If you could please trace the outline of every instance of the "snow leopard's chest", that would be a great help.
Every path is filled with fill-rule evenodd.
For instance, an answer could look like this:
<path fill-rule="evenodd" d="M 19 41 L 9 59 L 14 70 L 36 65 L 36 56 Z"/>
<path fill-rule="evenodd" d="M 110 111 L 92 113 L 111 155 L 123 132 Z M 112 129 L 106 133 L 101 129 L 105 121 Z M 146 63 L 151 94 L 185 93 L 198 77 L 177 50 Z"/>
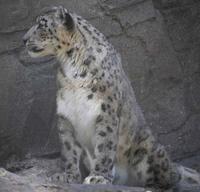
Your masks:
<path fill-rule="evenodd" d="M 91 146 L 92 142 L 92 138 L 94 138 L 95 126 L 95 121 L 99 112 L 100 112 L 100 106 L 99 102 L 97 102 L 95 98 L 91 99 L 88 99 L 88 98 L 90 94 L 87 89 L 81 88 L 76 89 L 71 87 L 67 87 L 58 91 L 57 96 L 57 114 L 65 117 L 70 121 L 74 128 L 77 135 L 77 139 L 79 142 L 87 147 Z"/>

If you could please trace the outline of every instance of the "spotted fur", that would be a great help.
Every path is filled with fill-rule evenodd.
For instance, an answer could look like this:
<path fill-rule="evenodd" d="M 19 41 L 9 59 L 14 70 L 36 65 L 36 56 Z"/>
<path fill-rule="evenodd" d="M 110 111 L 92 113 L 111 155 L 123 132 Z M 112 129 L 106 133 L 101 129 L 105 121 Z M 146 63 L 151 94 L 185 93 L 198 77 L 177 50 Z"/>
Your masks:
<path fill-rule="evenodd" d="M 130 83 L 122 68 L 120 56 L 113 47 L 100 32 L 89 23 L 81 17 L 71 13 L 62 7 L 56 7 L 38 18 L 35 25 L 28 31 L 24 37 L 24 41 L 29 53 L 32 57 L 40 57 L 50 55 L 55 56 L 59 62 L 57 77 L 58 84 L 57 99 L 58 128 L 61 144 L 62 159 L 64 171 L 63 177 L 56 175 L 57 179 L 61 178 L 68 183 L 100 183 L 104 184 L 109 183 L 154 187 L 167 189 L 178 183 L 184 171 L 173 164 L 170 159 L 164 147 L 156 142 L 149 128 L 146 124 L 141 111 L 135 99 L 134 93 Z M 79 168 L 81 159 L 90 172 L 88 176 L 84 178 Z M 190 179 L 187 177 L 184 179 L 191 183 L 197 182 L 197 177 L 193 178 L 190 173 Z"/>

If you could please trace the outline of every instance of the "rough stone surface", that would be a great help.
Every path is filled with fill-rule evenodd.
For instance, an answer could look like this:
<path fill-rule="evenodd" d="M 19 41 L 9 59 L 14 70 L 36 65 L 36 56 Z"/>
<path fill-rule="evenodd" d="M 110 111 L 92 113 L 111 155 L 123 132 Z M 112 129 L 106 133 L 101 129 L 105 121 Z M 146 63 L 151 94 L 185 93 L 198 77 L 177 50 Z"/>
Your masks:
<path fill-rule="evenodd" d="M 34 167 L 33 165 L 27 169 L 27 170 L 20 174 L 16 174 L 9 172 L 2 168 L 0 168 L 0 191 L 3 192 L 145 192 L 145 189 L 141 188 L 134 187 L 134 188 L 124 186 L 104 185 L 81 185 L 75 184 L 71 185 L 63 184 L 56 185 L 44 180 L 44 177 L 41 176 L 45 173 L 44 167 L 44 163 L 42 168 L 41 166 L 40 170 L 36 170 L 40 167 Z M 197 191 L 193 191 L 191 192 L 195 192 Z"/>
<path fill-rule="evenodd" d="M 36 17 L 44 7 L 61 4 L 70 10 L 86 18 L 107 36 L 121 54 L 125 70 L 129 76 L 134 87 L 137 99 L 144 113 L 148 123 L 161 143 L 165 145 L 174 160 L 179 161 L 190 167 L 199 168 L 200 144 L 200 65 L 200 59 L 199 55 L 200 49 L 200 4 L 198 0 L 153 0 L 128 0 L 89 0 L 85 1 L 79 0 L 74 1 L 70 0 L 46 0 L 25 0 L 0 0 L 0 7 L 0 88 L 0 164 L 26 156 L 42 155 L 59 151 L 59 144 L 56 130 L 55 101 L 56 86 L 55 82 L 56 62 L 53 58 L 31 59 L 25 51 L 22 42 L 22 36 L 31 25 Z"/>
<path fill-rule="evenodd" d="M 113 185 L 93 185 L 71 184 L 69 185 L 62 182 L 58 183 L 51 182 L 50 176 L 56 171 L 61 171 L 59 166 L 60 160 L 56 158 L 52 159 L 45 157 L 47 158 L 41 158 L 37 159 L 35 158 L 29 159 L 19 162 L 8 164 L 7 163 L 6 169 L 0 167 L 0 192 L 14 192 L 18 191 L 23 192 L 78 192 L 171 192 L 172 190 L 163 190 L 151 188 L 132 187 Z M 189 186 L 187 185 L 178 185 L 173 188 L 174 192 L 200 192 L 200 186 L 194 185 Z"/>
<path fill-rule="evenodd" d="M 161 133 L 160 137 L 166 145 L 168 141 L 171 141 L 172 146 L 171 149 L 171 155 L 175 160 L 180 161 L 187 162 L 191 166 L 197 167 L 197 163 L 199 166 L 199 162 L 195 156 L 198 156 L 200 150 L 199 145 L 200 124 L 200 120 L 199 116 L 200 112 L 199 108 L 200 98 L 200 88 L 199 90 L 200 82 L 200 70 L 199 59 L 200 43 L 199 39 L 200 29 L 200 23 L 199 19 L 200 15 L 200 5 L 199 1 L 195 0 L 168 0 L 158 1 L 154 1 L 156 8 L 160 11 L 164 19 L 165 29 L 167 33 L 169 38 L 181 72 L 180 82 L 178 86 L 181 95 L 177 95 L 178 91 L 174 94 L 175 98 L 173 99 L 178 99 L 178 97 L 183 97 L 175 103 L 182 103 L 181 105 L 183 108 L 184 115 L 182 114 L 184 118 L 181 123 L 177 126 L 173 126 L 170 132 L 166 129 L 167 134 Z M 197 160 L 195 165 L 192 157 Z M 177 108 L 175 108 L 174 112 L 178 112 Z M 177 122 L 176 118 L 174 122 Z"/>

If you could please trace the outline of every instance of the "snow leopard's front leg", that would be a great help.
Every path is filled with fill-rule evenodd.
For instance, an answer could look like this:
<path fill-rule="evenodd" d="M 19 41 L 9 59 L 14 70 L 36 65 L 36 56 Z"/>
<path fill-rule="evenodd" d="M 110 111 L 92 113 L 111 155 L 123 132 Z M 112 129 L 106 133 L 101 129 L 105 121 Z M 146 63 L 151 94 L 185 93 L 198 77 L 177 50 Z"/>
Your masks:
<path fill-rule="evenodd" d="M 92 165 L 89 176 L 85 178 L 84 183 L 89 184 L 108 184 L 113 182 L 113 176 L 112 171 L 114 162 L 116 155 L 116 149 L 117 147 L 118 135 L 119 119 L 117 115 L 117 106 L 113 104 L 103 101 L 101 104 L 101 113 L 97 116 L 96 121 L 95 127 L 94 150 L 94 157 Z"/>
<path fill-rule="evenodd" d="M 58 118 L 58 129 L 61 145 L 61 161 L 64 172 L 60 173 L 57 173 L 52 176 L 52 180 L 56 182 L 76 183 L 81 183 L 81 173 L 79 169 L 80 158 L 82 151 L 80 144 L 76 141 L 74 132 L 73 127 L 69 126 L 69 122 L 64 117 L 60 116 Z"/>

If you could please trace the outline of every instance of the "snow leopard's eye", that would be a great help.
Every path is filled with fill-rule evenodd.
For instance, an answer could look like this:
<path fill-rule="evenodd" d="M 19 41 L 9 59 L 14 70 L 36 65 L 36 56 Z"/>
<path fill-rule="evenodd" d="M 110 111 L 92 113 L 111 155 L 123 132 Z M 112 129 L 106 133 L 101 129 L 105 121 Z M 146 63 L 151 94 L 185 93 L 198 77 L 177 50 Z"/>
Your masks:
<path fill-rule="evenodd" d="M 38 16 L 36 19 L 36 23 L 38 24 L 38 28 L 44 28 L 48 27 L 48 20 L 43 16 Z"/>
<path fill-rule="evenodd" d="M 36 18 L 36 22 L 39 23 L 42 17 L 43 16 L 37 16 Z"/>

